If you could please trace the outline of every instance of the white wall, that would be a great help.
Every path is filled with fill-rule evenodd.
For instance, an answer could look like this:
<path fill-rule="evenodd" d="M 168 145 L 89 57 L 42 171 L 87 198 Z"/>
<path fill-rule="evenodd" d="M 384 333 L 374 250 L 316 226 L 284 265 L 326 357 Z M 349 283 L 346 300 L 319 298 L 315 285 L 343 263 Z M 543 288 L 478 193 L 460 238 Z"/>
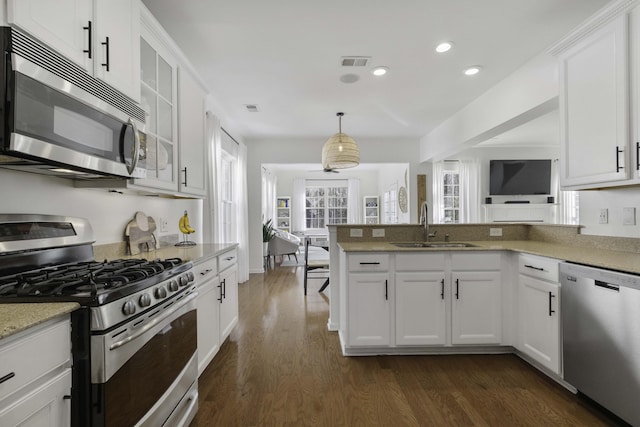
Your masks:
<path fill-rule="evenodd" d="M 191 224 L 197 231 L 190 239 L 202 243 L 202 200 L 188 199 L 171 199 L 156 197 L 114 193 L 104 190 L 82 189 L 73 187 L 72 181 L 64 179 L 22 172 L 0 169 L 0 213 L 24 213 L 47 214 L 83 217 L 89 220 L 93 228 L 96 245 L 124 241 L 124 228 L 137 211 L 142 211 L 155 219 L 158 226 L 161 218 L 168 222 L 168 231 L 159 235 L 178 234 L 178 221 L 184 210 L 188 210 Z"/>
<path fill-rule="evenodd" d="M 384 216 L 384 206 L 383 197 L 384 193 L 392 188 L 399 192 L 400 187 L 405 186 L 408 193 L 408 205 L 407 212 L 402 212 L 399 206 L 396 205 L 399 224 L 411 222 L 411 200 L 412 188 L 409 181 L 405 183 L 405 171 L 408 180 L 412 172 L 409 163 L 403 163 L 405 164 L 382 165 L 379 170 L 379 179 L 380 199 L 379 203 L 380 211 L 381 222 Z M 413 193 L 415 196 L 415 200 L 417 200 L 417 188 Z M 415 206 L 413 211 L 417 212 Z"/>
<path fill-rule="evenodd" d="M 580 224 L 584 226 L 580 233 L 586 234 L 625 237 L 640 237 L 640 227 L 638 221 L 640 210 L 640 188 L 623 188 L 603 190 L 579 191 L 579 208 Z M 636 225 L 623 225 L 622 216 L 622 212 L 624 207 L 634 207 L 636 210 Z M 608 209 L 608 224 L 599 224 L 599 211 L 604 208 Z"/>
<path fill-rule="evenodd" d="M 258 139 L 246 140 L 248 152 L 249 232 L 250 273 L 263 272 L 262 261 L 261 216 L 261 164 L 266 163 L 313 163 L 320 164 L 322 148 L 326 139 L 290 138 L 282 140 Z M 429 169 L 428 165 L 419 163 L 419 141 L 415 139 L 388 139 L 382 138 L 362 139 L 352 134 L 360 147 L 361 163 L 410 163 L 409 186 L 411 190 L 409 200 L 416 200 L 416 174 L 426 173 Z M 412 213 L 418 209 L 410 206 L 411 222 L 418 221 Z"/>
<path fill-rule="evenodd" d="M 347 169 L 340 171 L 340 173 L 332 173 L 314 172 L 307 169 L 299 170 L 276 170 L 274 172 L 277 178 L 277 196 L 292 196 L 293 192 L 293 182 L 295 178 L 302 178 L 312 180 L 347 180 L 353 178 L 360 180 L 360 193 L 362 196 L 367 195 L 378 195 L 378 186 L 377 182 L 378 176 L 378 171 L 374 170 L 367 170 Z"/>

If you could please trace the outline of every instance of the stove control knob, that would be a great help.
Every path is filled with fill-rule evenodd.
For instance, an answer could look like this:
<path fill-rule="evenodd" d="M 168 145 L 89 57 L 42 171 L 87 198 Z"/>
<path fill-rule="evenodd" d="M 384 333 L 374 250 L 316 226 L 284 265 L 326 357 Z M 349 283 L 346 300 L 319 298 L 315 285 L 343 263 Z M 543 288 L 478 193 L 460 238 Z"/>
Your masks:
<path fill-rule="evenodd" d="M 195 276 L 194 276 L 193 272 L 189 272 L 187 273 L 188 281 L 191 282 L 195 280 Z"/>
<path fill-rule="evenodd" d="M 186 286 L 189 282 L 187 275 L 184 275 L 179 278 L 179 283 L 181 287 Z"/>
<path fill-rule="evenodd" d="M 134 302 L 130 300 L 128 301 L 126 301 L 122 309 L 122 312 L 126 315 L 131 315 L 135 313 L 136 311 L 136 306 Z"/>
<path fill-rule="evenodd" d="M 141 295 L 139 299 L 139 305 L 142 307 L 147 307 L 151 305 L 151 298 L 149 294 L 145 293 L 146 294 Z"/>
<path fill-rule="evenodd" d="M 174 280 L 173 280 L 169 282 L 168 287 L 169 291 L 174 292 L 176 292 L 178 289 L 178 283 Z"/>
<path fill-rule="evenodd" d="M 157 300 L 158 299 L 162 299 L 166 298 L 167 294 L 167 293 L 166 289 L 162 286 L 161 286 L 157 288 L 156 287 L 154 294 Z"/>

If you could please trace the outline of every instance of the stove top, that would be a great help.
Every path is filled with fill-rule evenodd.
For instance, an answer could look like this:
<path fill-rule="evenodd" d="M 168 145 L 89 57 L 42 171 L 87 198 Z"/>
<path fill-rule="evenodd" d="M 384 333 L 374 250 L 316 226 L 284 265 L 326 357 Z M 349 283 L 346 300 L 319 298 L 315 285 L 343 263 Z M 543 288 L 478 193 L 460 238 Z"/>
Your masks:
<path fill-rule="evenodd" d="M 185 263 L 180 257 L 162 260 L 122 259 L 101 262 L 93 261 L 77 262 L 40 268 L 0 277 L 0 300 L 19 302 L 46 301 L 73 301 L 89 306 L 98 306 L 127 296 L 171 278 L 191 268 L 191 263 Z"/>

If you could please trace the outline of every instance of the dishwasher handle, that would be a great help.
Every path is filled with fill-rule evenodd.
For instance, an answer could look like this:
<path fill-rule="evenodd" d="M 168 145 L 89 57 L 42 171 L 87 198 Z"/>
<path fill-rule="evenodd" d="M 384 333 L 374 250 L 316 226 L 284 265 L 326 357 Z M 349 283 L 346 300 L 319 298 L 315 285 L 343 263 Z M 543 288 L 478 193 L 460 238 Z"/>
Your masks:
<path fill-rule="evenodd" d="M 595 280 L 594 282 L 595 286 L 619 292 L 620 290 L 618 285 L 614 285 L 609 283 L 598 280 Z"/>

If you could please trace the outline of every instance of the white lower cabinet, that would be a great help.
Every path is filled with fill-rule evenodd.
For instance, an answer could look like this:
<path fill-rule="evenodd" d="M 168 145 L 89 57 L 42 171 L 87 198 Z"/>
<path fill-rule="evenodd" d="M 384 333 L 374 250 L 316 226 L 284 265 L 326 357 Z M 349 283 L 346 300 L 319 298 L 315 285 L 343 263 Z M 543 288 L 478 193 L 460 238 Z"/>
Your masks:
<path fill-rule="evenodd" d="M 237 250 L 233 249 L 218 255 L 195 263 L 194 272 L 198 286 L 197 315 L 198 371 L 200 375 L 212 361 L 223 343 L 238 322 L 238 297 L 237 260 Z"/>
<path fill-rule="evenodd" d="M 219 323 L 219 303 L 217 295 L 217 288 L 219 284 L 219 279 L 217 275 L 217 258 L 213 258 L 194 265 L 196 280 L 198 284 L 197 319 L 198 373 L 200 375 L 211 361 L 219 349 L 220 344 Z"/>
<path fill-rule="evenodd" d="M 219 286 L 220 292 L 219 296 L 220 310 L 220 335 L 222 342 L 227 338 L 238 321 L 238 288 L 237 267 L 235 264 L 220 273 L 220 281 Z"/>
<path fill-rule="evenodd" d="M 520 272 L 518 286 L 518 334 L 517 349 L 556 374 L 560 374 L 561 368 L 560 321 L 560 285 L 558 281 L 558 262 L 550 259 L 520 255 Z"/>
<path fill-rule="evenodd" d="M 237 250 L 234 249 L 218 256 L 218 260 L 219 278 L 220 282 L 218 287 L 220 292 L 218 300 L 220 304 L 220 338 L 222 343 L 227 338 L 238 321 L 238 284 L 237 261 Z"/>
<path fill-rule="evenodd" d="M 348 345 L 353 346 L 388 346 L 390 342 L 390 312 L 389 289 L 389 275 L 386 271 L 378 273 L 351 273 L 348 277 L 349 282 L 348 297 L 349 301 L 348 320 Z"/>
<path fill-rule="evenodd" d="M 475 271 L 471 272 L 452 272 L 452 281 L 451 340 L 452 344 L 500 344 L 502 337 L 502 292 L 501 273 L 497 271 Z"/>
<path fill-rule="evenodd" d="M 395 290 L 396 300 L 395 321 L 396 345 L 444 345 L 446 341 L 446 319 L 445 286 L 444 272 L 402 272 L 395 275 Z"/>
<path fill-rule="evenodd" d="M 66 370 L 37 388 L 28 394 L 14 402 L 4 410 L 0 410 L 0 425 L 5 426 L 36 427 L 61 427 L 70 425 L 70 406 L 71 402 L 69 398 L 71 387 L 71 368 Z"/>
<path fill-rule="evenodd" d="M 51 427 L 70 426 L 71 362 L 71 332 L 69 316 L 63 317 L 32 328 L 0 341 L 0 415 L 0 426 Z"/>
<path fill-rule="evenodd" d="M 398 348 L 397 352 L 402 352 L 402 347 L 409 347 L 457 345 L 502 345 L 502 284 L 501 255 L 497 253 L 482 253 L 454 254 L 450 252 L 415 253 L 391 253 L 347 254 L 345 259 L 348 270 L 345 307 L 346 319 L 346 337 L 342 337 L 345 347 Z"/>

